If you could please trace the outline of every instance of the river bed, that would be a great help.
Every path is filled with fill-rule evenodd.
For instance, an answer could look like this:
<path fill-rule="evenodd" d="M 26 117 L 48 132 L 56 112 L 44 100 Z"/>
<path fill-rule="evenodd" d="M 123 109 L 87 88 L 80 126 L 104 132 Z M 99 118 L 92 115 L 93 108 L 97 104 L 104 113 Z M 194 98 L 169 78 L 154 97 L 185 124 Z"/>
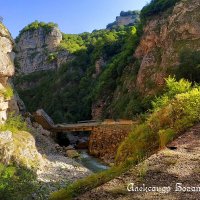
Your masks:
<path fill-rule="evenodd" d="M 76 159 L 77 162 L 81 164 L 85 167 L 89 169 L 90 170 L 95 173 L 98 172 L 106 170 L 110 168 L 110 167 L 101 161 L 101 160 L 90 155 L 89 155 L 87 150 L 81 150 L 79 151 L 80 153 L 80 157 Z"/>

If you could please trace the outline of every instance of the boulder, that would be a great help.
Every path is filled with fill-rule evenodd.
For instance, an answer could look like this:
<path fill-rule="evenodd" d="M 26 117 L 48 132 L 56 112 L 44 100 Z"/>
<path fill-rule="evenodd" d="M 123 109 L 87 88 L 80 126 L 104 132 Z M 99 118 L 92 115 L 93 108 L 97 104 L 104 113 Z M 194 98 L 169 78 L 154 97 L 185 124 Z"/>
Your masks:
<path fill-rule="evenodd" d="M 78 149 L 87 149 L 89 144 L 88 139 L 86 139 L 82 138 L 84 139 L 79 139 L 77 144 L 76 147 Z"/>
<path fill-rule="evenodd" d="M 43 128 L 48 130 L 53 128 L 54 127 L 54 123 L 53 121 L 43 109 L 40 109 L 38 110 L 33 114 L 35 121 L 43 127 Z"/>
<path fill-rule="evenodd" d="M 67 157 L 72 158 L 76 158 L 80 156 L 78 152 L 75 150 L 67 150 L 66 153 Z"/>
<path fill-rule="evenodd" d="M 5 132 L 0 132 L 0 145 L 2 145 L 6 143 L 11 142 L 13 141 L 12 134 L 12 132 L 8 131 L 3 131 Z"/>
<path fill-rule="evenodd" d="M 74 150 L 74 146 L 70 145 L 66 147 L 65 148 L 66 152 L 68 150 Z"/>

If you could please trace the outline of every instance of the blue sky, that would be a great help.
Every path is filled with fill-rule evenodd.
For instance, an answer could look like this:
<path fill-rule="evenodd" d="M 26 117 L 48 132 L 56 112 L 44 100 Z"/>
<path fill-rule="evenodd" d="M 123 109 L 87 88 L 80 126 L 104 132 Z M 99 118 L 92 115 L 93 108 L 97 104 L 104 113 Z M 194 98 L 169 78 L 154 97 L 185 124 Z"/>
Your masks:
<path fill-rule="evenodd" d="M 120 11 L 135 10 L 140 10 L 150 0 L 5 0 L 0 1 L 0 14 L 4 19 L 4 23 L 10 31 L 13 37 L 16 37 L 21 29 L 28 24 L 36 20 L 40 21 L 49 22 L 51 21 L 57 23 L 62 31 L 66 33 L 80 33 L 85 31 L 90 32 L 95 29 L 105 28 L 107 24 L 113 22 L 118 14 L 119 15 Z"/>

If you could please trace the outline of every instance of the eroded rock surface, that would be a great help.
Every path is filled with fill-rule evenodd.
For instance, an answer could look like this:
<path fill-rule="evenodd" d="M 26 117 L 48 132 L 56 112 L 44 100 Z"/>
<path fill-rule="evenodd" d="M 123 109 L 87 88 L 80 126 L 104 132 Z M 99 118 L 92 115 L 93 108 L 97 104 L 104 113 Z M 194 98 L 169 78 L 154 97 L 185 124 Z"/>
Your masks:
<path fill-rule="evenodd" d="M 14 66 L 13 62 L 14 58 L 14 54 L 12 51 L 13 45 L 14 43 L 12 38 L 9 32 L 6 28 L 1 22 L 0 25 L 0 124 L 2 124 L 6 121 L 7 117 L 7 111 L 8 107 L 9 97 L 7 97 L 6 92 L 8 89 L 9 85 L 8 78 L 14 75 Z"/>
<path fill-rule="evenodd" d="M 140 44 L 137 49 L 135 53 L 136 57 L 141 60 L 141 64 L 137 78 L 136 87 L 144 94 L 150 94 L 155 93 L 158 88 L 163 86 L 165 82 L 164 79 L 168 75 L 170 70 L 173 71 L 179 64 L 179 56 L 182 50 L 187 49 L 196 50 L 200 50 L 200 15 L 199 11 L 200 7 L 200 2 L 197 0 L 193 0 L 189 1 L 182 1 L 176 5 L 173 9 L 172 13 L 169 15 L 167 11 L 161 15 L 153 17 L 146 25 L 144 29 L 144 33 L 141 40 Z"/>
<path fill-rule="evenodd" d="M 71 55 L 66 51 L 64 51 L 58 50 L 58 48 L 62 39 L 62 34 L 58 28 L 56 27 L 52 27 L 47 33 L 46 29 L 45 29 L 41 27 L 35 30 L 30 30 L 26 31 L 21 35 L 20 36 L 16 44 L 16 52 L 17 50 L 16 59 L 16 66 L 19 73 L 29 74 L 30 73 L 37 71 L 56 69 L 61 65 L 71 58 Z"/>

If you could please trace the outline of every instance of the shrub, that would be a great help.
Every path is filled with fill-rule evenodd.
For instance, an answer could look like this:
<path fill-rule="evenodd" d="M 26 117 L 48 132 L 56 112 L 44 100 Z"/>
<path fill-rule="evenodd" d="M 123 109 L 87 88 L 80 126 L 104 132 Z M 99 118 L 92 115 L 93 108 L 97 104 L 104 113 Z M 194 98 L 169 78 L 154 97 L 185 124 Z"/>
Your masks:
<path fill-rule="evenodd" d="M 200 81 L 200 51 L 195 51 L 187 49 L 184 49 L 180 54 L 180 64 L 178 69 L 176 73 L 179 78 L 184 78 L 190 81 L 199 83 Z"/>
<path fill-rule="evenodd" d="M 168 77 L 168 79 L 166 79 L 166 86 L 165 91 L 163 95 L 157 98 L 156 97 L 154 101 L 152 101 L 152 105 L 154 110 L 157 110 L 166 105 L 169 101 L 170 100 L 175 97 L 175 95 L 186 92 L 187 92 L 192 89 L 191 88 L 192 83 L 189 82 L 184 79 L 179 80 L 178 83 L 174 77 Z"/>
<path fill-rule="evenodd" d="M 0 96 L 2 96 L 6 99 L 4 100 L 9 100 L 13 97 L 14 93 L 12 87 L 11 86 L 7 86 L 5 89 L 0 91 Z"/>
<path fill-rule="evenodd" d="M 166 144 L 167 144 L 171 141 L 172 141 L 173 138 L 175 134 L 174 130 L 170 129 L 165 129 L 167 130 L 159 130 L 159 133 L 158 131 L 160 142 L 159 140 L 160 146 L 160 148 L 162 148 L 166 146 Z"/>
<path fill-rule="evenodd" d="M 48 56 L 47 60 L 49 61 L 47 62 L 52 62 L 57 60 L 57 53 L 50 53 Z"/>
<path fill-rule="evenodd" d="M 190 82 L 183 79 L 177 82 L 174 78 L 169 77 L 166 81 L 167 83 L 166 93 L 165 93 L 153 103 L 154 105 L 154 109 L 143 124 L 134 129 L 129 135 L 127 139 L 122 143 L 118 150 L 116 161 L 118 163 L 125 161 L 128 157 L 134 160 L 136 160 L 139 153 L 143 154 L 157 150 L 159 146 L 162 147 L 188 128 L 190 127 L 200 120 L 200 87 L 196 85 L 192 87 Z"/>
<path fill-rule="evenodd" d="M 5 124 L 1 125 L 0 126 L 0 131 L 4 131 L 8 130 L 14 133 L 17 133 L 19 131 L 26 131 L 28 130 L 27 125 L 23 118 L 22 119 L 21 115 L 15 115 L 12 113 L 10 113 L 7 120 Z"/>
<path fill-rule="evenodd" d="M 31 194 L 36 188 L 34 181 L 36 178 L 36 177 L 35 173 L 30 170 L 26 169 L 26 168 L 13 165 L 9 165 L 7 166 L 0 163 L 0 199 L 7 200 L 26 199 L 24 198 L 29 199 L 31 198 Z"/>

